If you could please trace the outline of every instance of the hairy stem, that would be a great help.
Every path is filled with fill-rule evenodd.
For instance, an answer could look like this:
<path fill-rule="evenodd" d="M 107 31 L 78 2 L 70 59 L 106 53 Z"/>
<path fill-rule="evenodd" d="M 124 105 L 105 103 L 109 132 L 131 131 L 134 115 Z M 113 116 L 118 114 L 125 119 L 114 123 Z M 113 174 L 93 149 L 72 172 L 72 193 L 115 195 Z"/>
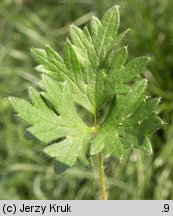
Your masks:
<path fill-rule="evenodd" d="M 98 167 L 99 179 L 100 195 L 101 200 L 106 200 L 108 199 L 107 196 L 106 184 L 105 179 L 104 166 L 103 153 L 101 152 L 99 153 L 98 154 Z"/>
<path fill-rule="evenodd" d="M 99 182 L 100 198 L 102 200 L 107 200 L 107 195 L 106 184 L 105 180 L 104 165 L 104 161 L 103 154 L 101 151 L 100 154 L 99 152 L 97 156 L 98 164 L 98 174 Z M 94 131 L 95 135 L 96 135 L 98 131 L 98 129 L 99 125 L 98 127 L 97 117 L 95 113 L 94 118 Z"/>

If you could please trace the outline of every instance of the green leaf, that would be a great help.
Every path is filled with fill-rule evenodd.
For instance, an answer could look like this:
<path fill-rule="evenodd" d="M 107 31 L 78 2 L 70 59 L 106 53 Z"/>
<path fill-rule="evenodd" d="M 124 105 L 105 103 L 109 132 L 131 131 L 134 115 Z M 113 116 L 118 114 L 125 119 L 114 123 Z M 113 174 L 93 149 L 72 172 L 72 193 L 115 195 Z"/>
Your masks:
<path fill-rule="evenodd" d="M 19 116 L 29 123 L 34 126 L 27 129 L 30 133 L 34 135 L 37 139 L 46 144 L 54 142 L 43 150 L 51 157 L 57 158 L 59 161 L 68 165 L 72 165 L 76 162 L 77 158 L 84 154 L 85 155 L 87 150 L 89 147 L 89 143 L 92 131 L 80 118 L 76 111 L 67 82 L 63 83 L 59 83 L 55 81 L 48 77 L 44 76 L 43 79 L 44 91 L 43 96 L 48 99 L 51 104 L 59 115 L 52 111 L 43 101 L 43 100 L 36 90 L 30 92 L 30 96 L 32 100 L 32 104 L 22 99 L 14 98 L 10 98 L 11 101 L 17 112 L 19 112 Z M 57 143 L 56 144 L 57 140 L 65 137 L 65 139 Z M 56 147 L 59 151 L 53 151 Z M 64 148 L 67 144 L 68 148 Z"/>
<path fill-rule="evenodd" d="M 98 56 L 101 57 L 105 56 L 106 54 L 110 49 L 113 45 L 115 41 L 116 37 L 115 37 L 117 33 L 119 25 L 119 15 L 118 6 L 114 6 L 108 10 L 103 17 L 101 21 L 101 25 L 97 25 L 98 27 L 97 34 L 93 36 L 93 42 L 95 46 Z"/>
<path fill-rule="evenodd" d="M 56 160 L 54 160 L 54 170 L 56 174 L 60 175 L 61 174 L 69 168 L 69 166 L 67 166 L 67 165 Z"/>
<path fill-rule="evenodd" d="M 65 44 L 63 57 L 61 56 L 49 46 L 46 46 L 45 50 L 39 49 L 32 49 L 32 54 L 39 65 L 35 69 L 42 74 L 41 82 L 39 86 L 41 89 L 37 90 L 33 88 L 29 89 L 30 102 L 17 98 L 10 98 L 12 104 L 15 108 L 19 116 L 28 123 L 27 134 L 31 137 L 42 142 L 45 146 L 43 152 L 55 160 L 54 167 L 56 172 L 59 174 L 67 168 L 75 164 L 78 160 L 89 166 L 90 157 L 102 151 L 106 157 L 111 155 L 115 157 L 121 158 L 126 150 L 133 147 L 151 154 L 152 149 L 149 136 L 163 124 L 156 112 L 159 101 L 158 99 L 148 99 L 145 95 L 145 90 L 147 86 L 147 81 L 142 74 L 148 62 L 149 58 L 145 57 L 139 57 L 127 62 L 128 54 L 127 47 L 123 45 L 123 38 L 127 31 L 118 35 L 119 19 L 119 11 L 118 6 L 112 6 L 105 14 L 101 20 L 93 16 L 89 26 L 81 29 L 73 25 L 70 28 L 70 39 Z M 86 117 L 90 117 L 89 121 Z"/>

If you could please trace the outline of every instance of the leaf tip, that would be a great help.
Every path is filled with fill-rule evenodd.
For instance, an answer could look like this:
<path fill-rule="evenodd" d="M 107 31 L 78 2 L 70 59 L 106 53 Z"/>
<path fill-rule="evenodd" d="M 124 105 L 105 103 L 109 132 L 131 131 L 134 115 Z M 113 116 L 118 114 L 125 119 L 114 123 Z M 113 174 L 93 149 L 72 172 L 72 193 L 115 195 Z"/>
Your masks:
<path fill-rule="evenodd" d="M 162 125 L 165 126 L 163 125 L 168 125 L 168 122 L 164 121 L 161 119 L 160 120 Z"/>
<path fill-rule="evenodd" d="M 72 30 L 70 29 L 75 29 L 77 27 L 73 24 L 74 23 L 70 24 L 69 29 Z"/>
<path fill-rule="evenodd" d="M 50 47 L 48 43 L 46 43 L 45 47 L 48 48 Z"/>
<path fill-rule="evenodd" d="M 128 45 L 127 45 L 125 46 L 124 47 L 126 54 L 128 51 Z"/>
<path fill-rule="evenodd" d="M 115 5 L 115 9 L 118 11 L 119 11 L 120 5 Z"/>
<path fill-rule="evenodd" d="M 147 64 L 151 61 L 151 57 L 146 57 L 147 59 Z"/>
<path fill-rule="evenodd" d="M 15 99 L 14 97 L 10 96 L 7 98 L 10 103 L 13 104 L 13 103 Z"/>
<path fill-rule="evenodd" d="M 158 97 L 158 104 L 160 104 L 162 100 L 162 97 Z"/>

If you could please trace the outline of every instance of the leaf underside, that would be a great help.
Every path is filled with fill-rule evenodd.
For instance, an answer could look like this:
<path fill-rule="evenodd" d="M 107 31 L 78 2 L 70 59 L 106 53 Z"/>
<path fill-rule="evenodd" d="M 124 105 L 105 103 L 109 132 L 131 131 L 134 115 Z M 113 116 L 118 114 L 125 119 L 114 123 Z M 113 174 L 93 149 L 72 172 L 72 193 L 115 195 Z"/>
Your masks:
<path fill-rule="evenodd" d="M 89 165 L 89 158 L 101 151 L 107 156 L 122 157 L 126 149 L 133 147 L 140 149 L 148 153 L 152 152 L 149 136 L 151 134 L 162 125 L 162 122 L 156 114 L 159 99 L 148 99 L 144 94 L 147 84 L 147 80 L 142 76 L 143 70 L 148 62 L 148 57 L 139 57 L 127 62 L 126 61 L 128 55 L 126 47 L 121 44 L 126 32 L 117 35 L 119 24 L 119 10 L 117 6 L 113 6 L 105 14 L 101 20 L 95 17 L 92 18 L 90 24 L 82 29 L 72 25 L 70 28 L 70 38 L 65 45 L 63 58 L 49 46 L 46 46 L 45 50 L 39 49 L 32 49 L 32 54 L 38 64 L 36 70 L 42 73 L 41 83 L 38 83 L 42 90 L 38 91 L 33 88 L 29 89 L 30 102 L 22 99 L 11 97 L 10 101 L 22 119 L 29 123 L 30 127 L 26 130 L 35 138 L 45 144 L 44 153 L 55 159 L 55 163 L 63 164 L 62 168 L 74 165 L 78 159 L 84 163 Z M 89 124 L 79 114 L 80 110 L 76 108 L 78 104 L 83 111 L 93 116 L 93 123 Z M 109 106 L 103 121 L 99 121 L 99 113 L 106 109 L 108 103 Z"/>

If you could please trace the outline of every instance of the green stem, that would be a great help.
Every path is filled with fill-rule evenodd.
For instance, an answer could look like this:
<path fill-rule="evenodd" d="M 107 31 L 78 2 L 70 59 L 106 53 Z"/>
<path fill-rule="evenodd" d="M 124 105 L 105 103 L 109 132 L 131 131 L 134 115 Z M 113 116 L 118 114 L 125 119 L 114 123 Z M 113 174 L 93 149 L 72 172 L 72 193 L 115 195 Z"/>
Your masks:
<path fill-rule="evenodd" d="M 99 153 L 98 154 L 98 167 L 99 179 L 100 195 L 101 200 L 106 200 L 108 199 L 107 196 L 106 184 L 105 179 L 104 166 L 103 153 L 101 152 Z"/>
<path fill-rule="evenodd" d="M 103 153 L 101 151 L 100 154 L 99 152 L 97 156 L 98 164 L 98 174 L 99 182 L 100 198 L 102 200 L 106 200 L 108 199 L 107 196 L 106 184 L 105 180 L 104 165 Z M 94 119 L 94 131 L 95 135 L 97 134 L 98 130 L 98 125 L 96 113 L 95 112 Z"/>
<path fill-rule="evenodd" d="M 94 115 L 94 127 L 97 133 L 98 122 L 97 124 L 97 117 L 95 113 Z"/>

